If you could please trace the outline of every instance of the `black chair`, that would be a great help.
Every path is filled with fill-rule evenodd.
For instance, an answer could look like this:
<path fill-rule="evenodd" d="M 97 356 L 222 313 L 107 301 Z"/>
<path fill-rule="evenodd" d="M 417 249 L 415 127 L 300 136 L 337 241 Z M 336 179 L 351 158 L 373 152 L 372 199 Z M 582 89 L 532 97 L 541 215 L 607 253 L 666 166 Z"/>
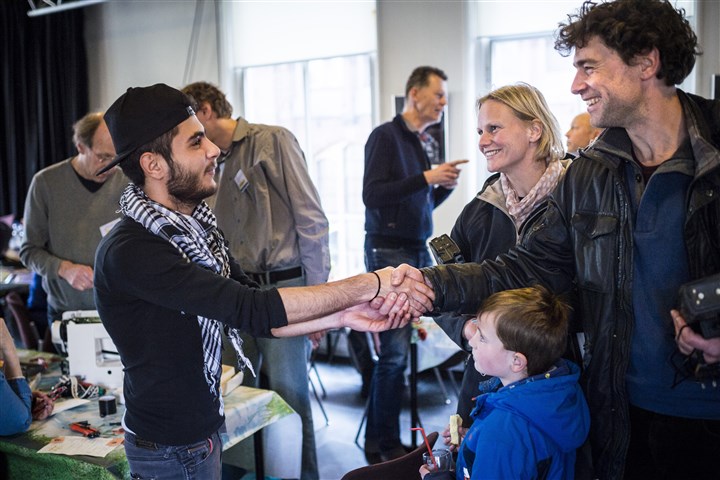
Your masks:
<path fill-rule="evenodd" d="M 310 388 L 317 402 L 325 421 L 326 426 L 330 424 L 328 415 L 324 407 L 323 400 L 328 396 L 321 378 L 315 362 L 316 354 L 317 350 L 313 350 L 310 356 L 308 367 L 308 379 Z M 311 375 L 314 372 L 322 394 L 319 394 Z"/>
<path fill-rule="evenodd" d="M 32 319 L 26 304 L 19 293 L 13 291 L 8 293 L 4 298 L 7 306 L 14 318 L 15 325 L 15 329 L 19 335 L 23 348 L 51 353 L 57 353 L 52 343 L 51 332 L 49 327 L 45 329 L 44 337 L 40 338 L 37 326 Z"/>
<path fill-rule="evenodd" d="M 21 340 L 23 348 L 34 350 L 38 350 L 40 345 L 39 333 L 35 324 L 31 319 L 26 305 L 21 296 L 16 292 L 9 292 L 5 297 L 5 302 L 13 316 L 16 328 Z"/>
<path fill-rule="evenodd" d="M 351 471 L 345 474 L 341 480 L 417 480 L 419 477 L 419 470 L 423 463 L 423 453 L 427 452 L 427 448 L 424 442 L 419 447 L 403 456 L 395 459 L 373 465 L 364 466 Z M 439 432 L 433 432 L 426 436 L 431 449 L 434 445 L 439 437 Z"/>

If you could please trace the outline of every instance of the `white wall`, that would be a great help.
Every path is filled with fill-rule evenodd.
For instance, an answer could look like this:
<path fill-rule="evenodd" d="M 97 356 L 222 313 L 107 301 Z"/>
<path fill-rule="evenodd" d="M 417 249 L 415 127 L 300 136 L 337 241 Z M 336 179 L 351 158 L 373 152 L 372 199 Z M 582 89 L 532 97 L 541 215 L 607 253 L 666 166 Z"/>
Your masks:
<path fill-rule="evenodd" d="M 476 193 L 475 179 L 485 173 L 484 161 L 477 161 L 474 102 L 480 92 L 475 91 L 476 81 L 474 39 L 479 35 L 518 33 L 521 24 L 526 30 L 537 24 L 537 31 L 553 29 L 566 18 L 554 7 L 552 17 L 547 14 L 550 9 L 537 7 L 544 2 L 514 0 L 509 6 L 519 14 L 509 15 L 496 10 L 502 5 L 495 2 L 388 0 L 378 0 L 377 5 L 379 108 L 381 123 L 392 117 L 391 99 L 393 95 L 403 95 L 406 78 L 415 66 L 427 64 L 442 68 L 449 76 L 448 130 L 449 134 L 448 155 L 450 159 L 469 158 L 472 164 L 465 166 L 459 187 L 435 213 L 435 234 L 449 232 L 460 210 Z M 90 109 L 104 110 L 129 87 L 163 82 L 178 87 L 190 81 L 205 80 L 222 85 L 229 91 L 226 75 L 221 78 L 218 65 L 223 55 L 215 20 L 217 2 L 206 1 L 200 21 L 196 56 L 188 76 L 184 78 L 196 7 L 195 0 L 148 1 L 144 0 L 116 0 L 86 8 L 86 29 L 90 79 Z M 720 22 L 720 5 L 715 2 L 701 2 L 696 12 L 686 0 L 677 3 L 699 17 L 698 33 L 708 39 L 702 46 L 706 53 L 698 61 L 697 92 L 709 97 L 709 75 L 720 72 L 720 39 L 717 26 Z M 579 0 L 556 0 L 572 12 Z M 297 7 L 304 0 L 294 0 L 293 12 L 302 12 Z"/>
<path fill-rule="evenodd" d="M 232 16 L 235 32 L 229 32 L 235 41 L 228 61 L 231 65 L 242 66 L 265 65 L 372 52 L 376 50 L 375 26 L 376 22 L 374 2 L 368 1 L 266 0 L 262 2 L 228 2 L 223 4 L 224 14 Z M 259 43 L 263 48 L 256 48 Z"/>
<path fill-rule="evenodd" d="M 90 86 L 90 106 L 92 110 L 105 110 L 129 87 L 146 86 L 161 82 L 179 88 L 183 86 L 187 57 L 192 35 L 196 6 L 195 0 L 146 1 L 142 0 L 113 1 L 86 8 L 86 31 Z M 201 18 L 196 52 L 189 81 L 204 80 L 218 83 L 218 53 L 216 37 L 214 2 L 204 2 L 204 8 Z"/>

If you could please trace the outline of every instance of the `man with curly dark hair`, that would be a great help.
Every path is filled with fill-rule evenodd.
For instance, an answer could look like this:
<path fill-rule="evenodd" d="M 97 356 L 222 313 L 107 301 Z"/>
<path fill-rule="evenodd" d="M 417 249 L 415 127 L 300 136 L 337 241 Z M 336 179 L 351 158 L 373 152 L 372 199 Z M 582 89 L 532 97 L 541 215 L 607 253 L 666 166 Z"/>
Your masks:
<path fill-rule="evenodd" d="M 689 75 L 700 52 L 696 36 L 682 10 L 677 10 L 666 0 L 621 0 L 609 3 L 585 2 L 578 14 L 570 16 L 557 32 L 556 49 L 567 56 L 573 49 L 576 74 L 571 90 L 586 102 L 593 126 L 610 129 L 587 157 L 625 185 L 614 194 L 626 196 L 630 220 L 625 227 L 629 257 L 626 266 L 615 265 L 617 292 L 627 295 L 628 311 L 613 312 L 614 320 L 587 317 L 586 328 L 595 333 L 592 361 L 587 371 L 588 391 L 595 419 L 592 437 L 595 459 L 613 458 L 618 463 L 626 451 L 625 476 L 629 478 L 675 478 L 717 474 L 713 452 L 720 452 L 720 392 L 693 381 L 678 382 L 670 359 L 677 348 L 686 354 L 698 348 L 716 362 L 720 339 L 706 340 L 690 329 L 683 329 L 684 319 L 670 309 L 675 306 L 677 287 L 691 279 L 718 272 L 717 199 L 711 199 L 718 186 L 717 104 L 682 92 L 674 87 Z M 618 297 L 604 305 L 623 306 Z M 694 464 L 697 474 L 688 473 L 688 464 Z M 629 425 L 631 435 L 617 435 Z M 604 253 L 617 253 L 618 243 Z M 696 450 L 698 443 L 713 447 Z M 608 346 L 606 353 L 598 354 L 601 347 Z M 601 236 L 591 243 L 602 244 Z M 708 252 L 707 262 L 701 252 Z"/>
<path fill-rule="evenodd" d="M 717 385 L 717 364 L 720 360 L 720 338 L 705 339 L 687 324 L 676 310 L 679 286 L 720 272 L 720 101 L 707 100 L 675 88 L 691 71 L 699 51 L 697 39 L 683 13 L 666 0 L 619 0 L 605 3 L 587 2 L 559 28 L 555 47 L 563 54 L 573 53 L 576 74 L 570 90 L 585 101 L 592 125 L 606 130 L 574 160 L 549 201 L 545 215 L 526 230 L 518 246 L 496 259 L 479 264 L 447 265 L 421 270 L 425 281 L 435 289 L 434 311 L 472 313 L 492 292 L 539 283 L 556 292 L 576 288 L 578 301 L 576 310 L 585 331 L 583 383 L 591 413 L 592 472 L 576 471 L 580 477 L 589 472 L 593 478 L 687 479 L 718 478 L 717 456 L 720 451 L 720 390 Z M 716 366 L 714 377 L 697 374 L 714 370 L 688 368 L 696 357 Z M 403 266 L 395 272 L 421 279 L 419 271 Z"/>
<path fill-rule="evenodd" d="M 564 56 L 569 55 L 572 50 L 585 48 L 594 39 L 598 40 L 618 55 L 627 66 L 633 65 L 644 54 L 657 48 L 661 61 L 656 76 L 664 81 L 665 85 L 672 87 L 683 82 L 693 69 L 697 55 L 701 54 L 697 44 L 697 37 L 688 21 L 684 16 L 684 10 L 675 10 L 670 2 L 666 1 L 623 0 L 600 4 L 587 0 L 576 15 L 568 15 L 568 23 L 560 25 L 555 44 L 556 49 Z"/>

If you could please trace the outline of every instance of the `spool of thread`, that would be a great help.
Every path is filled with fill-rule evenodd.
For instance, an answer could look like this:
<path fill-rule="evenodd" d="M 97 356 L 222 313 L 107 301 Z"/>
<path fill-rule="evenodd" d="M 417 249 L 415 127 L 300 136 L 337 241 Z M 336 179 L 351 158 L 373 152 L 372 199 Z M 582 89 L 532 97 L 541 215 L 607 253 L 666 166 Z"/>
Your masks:
<path fill-rule="evenodd" d="M 111 395 L 106 395 L 99 398 L 99 413 L 101 417 L 105 417 L 107 415 L 111 415 L 117 413 L 116 398 Z"/>

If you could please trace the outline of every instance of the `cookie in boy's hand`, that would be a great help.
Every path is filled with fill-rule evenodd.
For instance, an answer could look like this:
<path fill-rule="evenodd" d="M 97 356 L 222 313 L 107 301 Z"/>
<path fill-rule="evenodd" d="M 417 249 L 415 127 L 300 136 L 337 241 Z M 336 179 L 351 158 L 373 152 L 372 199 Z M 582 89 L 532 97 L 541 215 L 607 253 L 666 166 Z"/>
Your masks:
<path fill-rule="evenodd" d="M 458 430 L 462 425 L 462 418 L 458 414 L 454 414 L 450 416 L 449 425 L 450 436 L 452 445 L 459 445 L 460 442 Z"/>

